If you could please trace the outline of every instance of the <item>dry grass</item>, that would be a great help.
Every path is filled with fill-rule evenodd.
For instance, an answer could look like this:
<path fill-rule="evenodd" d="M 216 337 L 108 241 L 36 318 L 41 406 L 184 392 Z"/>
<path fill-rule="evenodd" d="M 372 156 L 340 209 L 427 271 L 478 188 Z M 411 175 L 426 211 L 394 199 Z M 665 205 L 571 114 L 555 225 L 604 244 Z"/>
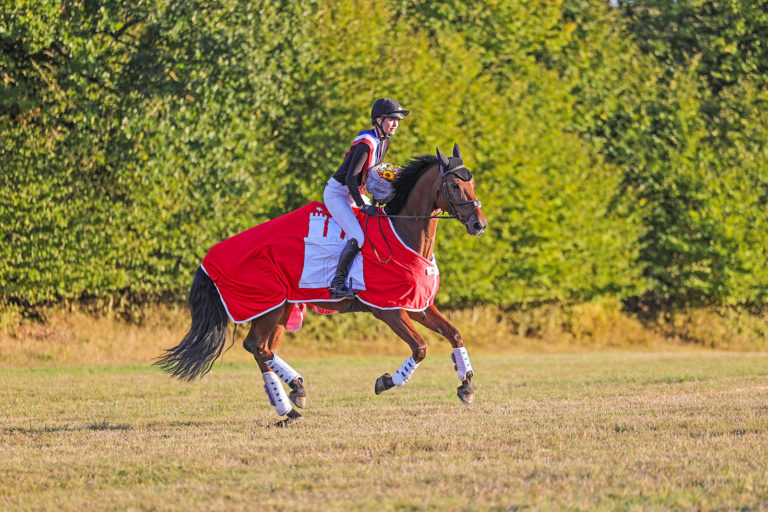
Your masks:
<path fill-rule="evenodd" d="M 49 367 L 0 370 L 0 480 L 0 510 L 431 510 L 605 509 L 768 510 L 768 354 L 703 351 L 667 353 L 627 351 L 473 356 L 478 394 L 473 408 L 463 407 L 455 396 L 457 380 L 448 360 L 448 347 L 436 347 L 405 388 L 374 396 L 373 380 L 384 371 L 393 371 L 403 358 L 292 360 L 306 378 L 311 403 L 303 421 L 287 429 L 270 428 L 277 418 L 268 404 L 254 363 L 222 363 L 200 382 L 189 385 L 174 381 L 149 366 Z"/>
<path fill-rule="evenodd" d="M 94 364 L 141 363 L 150 361 L 157 356 L 161 348 L 175 345 L 186 330 L 189 322 L 188 311 L 179 307 L 157 306 L 146 309 L 138 319 L 129 321 L 110 313 L 95 314 L 75 308 L 54 308 L 43 311 L 44 321 L 32 321 L 19 318 L 7 321 L 4 329 L 0 329 L 0 366 L 13 367 L 47 364 Z"/>
<path fill-rule="evenodd" d="M 467 344 L 474 353 L 530 353 L 578 351 L 618 347 L 649 350 L 668 350 L 688 346 L 703 346 L 720 349 L 768 351 L 768 314 L 753 315 L 735 310 L 721 311 L 702 309 L 662 316 L 654 324 L 645 324 L 621 311 L 619 302 L 608 300 L 568 306 L 548 305 L 516 311 L 505 311 L 499 307 L 486 306 L 447 311 L 446 315 L 464 334 Z M 23 321 L 18 310 L 7 308 L 0 311 L 0 367 L 21 367 L 30 365 L 148 363 L 158 356 L 162 349 L 175 345 L 185 332 L 189 322 L 187 310 L 179 307 L 159 305 L 133 311 L 130 322 L 108 311 L 96 315 L 74 307 L 42 310 L 43 322 Z M 399 355 L 407 353 L 406 345 L 393 334 L 386 325 L 365 314 L 321 316 L 310 314 L 302 330 L 288 336 L 280 350 L 292 357 L 318 357 L 346 355 Z M 239 346 L 248 326 L 238 328 L 237 346 L 225 354 L 225 361 L 247 361 L 251 357 Z M 426 329 L 420 329 L 430 347 L 444 346 L 446 342 Z"/>

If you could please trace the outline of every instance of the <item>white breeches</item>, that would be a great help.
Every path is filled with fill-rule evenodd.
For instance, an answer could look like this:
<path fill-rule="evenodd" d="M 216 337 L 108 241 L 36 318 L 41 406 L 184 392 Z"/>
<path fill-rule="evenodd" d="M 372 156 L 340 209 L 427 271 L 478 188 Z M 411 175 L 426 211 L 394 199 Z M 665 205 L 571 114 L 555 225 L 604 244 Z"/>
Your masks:
<path fill-rule="evenodd" d="M 330 178 L 324 190 L 323 196 L 324 202 L 328 210 L 335 221 L 345 233 L 345 239 L 348 240 L 352 238 L 356 239 L 359 247 L 363 246 L 365 236 L 363 231 L 352 208 L 355 203 L 347 187 L 343 185 L 333 178 Z"/>

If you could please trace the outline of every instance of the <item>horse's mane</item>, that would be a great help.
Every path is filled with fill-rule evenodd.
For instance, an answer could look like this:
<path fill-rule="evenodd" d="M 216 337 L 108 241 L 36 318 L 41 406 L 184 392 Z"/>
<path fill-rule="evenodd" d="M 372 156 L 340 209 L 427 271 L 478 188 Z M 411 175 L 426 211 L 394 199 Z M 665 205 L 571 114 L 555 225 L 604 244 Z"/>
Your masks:
<path fill-rule="evenodd" d="M 385 208 L 385 213 L 389 215 L 398 215 L 405 205 L 410 191 L 426 169 L 439 161 L 436 155 L 422 155 L 413 158 L 405 167 L 401 168 L 397 178 L 393 183 L 395 195 L 387 204 Z"/>

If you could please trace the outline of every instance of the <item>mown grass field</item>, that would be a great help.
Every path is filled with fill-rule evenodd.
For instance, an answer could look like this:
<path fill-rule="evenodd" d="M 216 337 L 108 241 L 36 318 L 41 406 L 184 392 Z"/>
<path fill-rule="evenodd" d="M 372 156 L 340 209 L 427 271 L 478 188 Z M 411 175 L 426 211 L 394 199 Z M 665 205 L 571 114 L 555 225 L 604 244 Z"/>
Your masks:
<path fill-rule="evenodd" d="M 220 363 L 200 383 L 178 383 L 148 365 L 1 369 L 0 379 L 0 510 L 426 510 L 611 509 L 768 510 L 768 353 L 685 352 L 592 352 L 571 354 L 475 356 L 477 402 L 468 409 L 455 396 L 457 380 L 445 350 L 434 349 L 406 386 L 375 397 L 372 384 L 379 374 L 396 369 L 403 358 L 313 359 L 291 361 L 306 377 L 310 403 L 303 420 L 285 429 L 271 427 L 278 419 L 263 394 L 261 377 L 254 363 Z"/>

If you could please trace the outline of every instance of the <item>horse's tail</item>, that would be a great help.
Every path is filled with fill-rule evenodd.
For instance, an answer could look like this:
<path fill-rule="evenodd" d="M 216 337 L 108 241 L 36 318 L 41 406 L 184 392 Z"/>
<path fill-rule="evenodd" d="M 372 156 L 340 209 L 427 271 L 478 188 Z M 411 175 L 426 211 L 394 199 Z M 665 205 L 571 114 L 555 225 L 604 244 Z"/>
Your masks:
<path fill-rule="evenodd" d="M 189 305 L 192 322 L 189 331 L 177 346 L 166 351 L 154 364 L 158 365 L 165 371 L 182 380 L 190 381 L 209 372 L 214 362 L 221 354 L 225 344 L 228 330 L 228 317 L 221 299 L 213 282 L 207 274 L 199 267 L 196 272 L 189 294 Z"/>

